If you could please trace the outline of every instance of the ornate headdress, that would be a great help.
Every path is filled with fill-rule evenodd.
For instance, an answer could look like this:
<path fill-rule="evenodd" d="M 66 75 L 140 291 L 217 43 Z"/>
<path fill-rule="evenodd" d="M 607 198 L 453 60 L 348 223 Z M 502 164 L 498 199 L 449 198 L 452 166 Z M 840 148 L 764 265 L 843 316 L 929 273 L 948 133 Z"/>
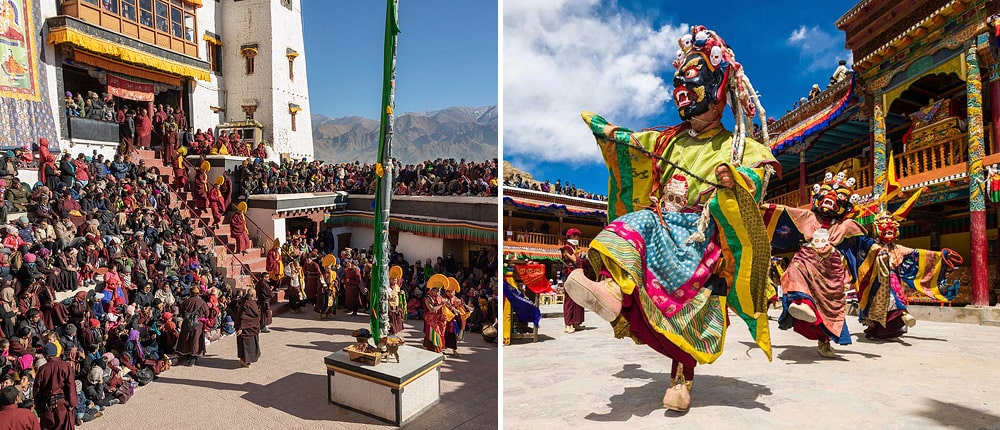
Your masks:
<path fill-rule="evenodd" d="M 678 40 L 679 47 L 673 65 L 677 71 L 675 75 L 675 101 L 693 98 L 696 102 L 707 98 L 709 102 L 726 101 L 727 91 L 736 122 L 736 129 L 734 133 L 734 163 L 738 164 L 742 155 L 747 127 L 745 120 L 747 116 L 752 119 L 755 114 L 759 115 L 762 130 L 761 137 L 763 145 L 768 146 L 768 136 L 766 114 L 749 79 L 745 74 L 742 65 L 736 61 L 734 52 L 717 33 L 701 25 L 690 27 L 690 33 L 683 36 Z M 677 82 L 699 77 L 706 83 L 703 91 L 695 89 L 693 94 Z M 698 61 L 699 57 L 705 62 Z"/>
<path fill-rule="evenodd" d="M 846 172 L 841 172 L 834 176 L 832 172 L 827 172 L 822 182 L 813 185 L 812 210 L 824 216 L 837 219 L 842 219 L 852 212 L 854 205 L 860 201 L 860 197 L 854 193 L 855 178 L 846 178 Z"/>

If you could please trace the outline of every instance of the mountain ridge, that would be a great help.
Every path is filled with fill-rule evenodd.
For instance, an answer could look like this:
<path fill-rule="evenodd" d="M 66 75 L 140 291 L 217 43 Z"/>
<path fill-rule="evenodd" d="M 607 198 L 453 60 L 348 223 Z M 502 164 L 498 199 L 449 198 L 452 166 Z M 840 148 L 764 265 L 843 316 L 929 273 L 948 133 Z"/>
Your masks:
<path fill-rule="evenodd" d="M 393 149 L 393 157 L 407 164 L 440 158 L 450 158 L 480 161 L 498 157 L 498 110 L 496 105 L 476 107 L 466 107 L 456 106 L 434 111 L 402 113 L 395 118 Z M 371 162 L 376 159 L 379 128 L 379 120 L 355 116 L 333 118 L 320 114 L 312 114 L 314 149 L 315 158 L 329 162 Z"/>

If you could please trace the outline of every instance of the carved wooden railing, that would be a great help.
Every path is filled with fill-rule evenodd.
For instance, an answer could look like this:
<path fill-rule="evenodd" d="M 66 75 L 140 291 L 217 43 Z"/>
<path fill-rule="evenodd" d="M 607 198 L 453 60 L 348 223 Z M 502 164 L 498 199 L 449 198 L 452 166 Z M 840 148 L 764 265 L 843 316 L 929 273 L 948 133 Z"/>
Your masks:
<path fill-rule="evenodd" d="M 967 140 L 967 134 L 963 133 L 946 138 L 926 146 L 914 149 L 909 149 L 896 157 L 896 161 L 900 177 L 907 177 L 959 164 L 966 164 L 968 159 Z"/>
<path fill-rule="evenodd" d="M 870 166 L 863 166 L 859 169 L 848 172 L 848 177 L 854 177 L 856 180 L 856 184 L 853 189 L 857 190 L 867 187 L 872 186 L 873 183 L 872 178 L 873 173 Z"/>
<path fill-rule="evenodd" d="M 546 245 L 559 246 L 563 245 L 564 239 L 562 236 L 549 234 L 521 232 L 514 231 L 508 242 L 513 243 L 525 243 Z M 585 238 L 581 238 L 578 245 L 585 248 L 589 247 L 591 239 Z"/>
<path fill-rule="evenodd" d="M 800 200 L 799 189 L 791 192 L 780 195 L 766 200 L 767 203 L 776 204 L 786 206 L 798 207 L 800 204 Z"/>

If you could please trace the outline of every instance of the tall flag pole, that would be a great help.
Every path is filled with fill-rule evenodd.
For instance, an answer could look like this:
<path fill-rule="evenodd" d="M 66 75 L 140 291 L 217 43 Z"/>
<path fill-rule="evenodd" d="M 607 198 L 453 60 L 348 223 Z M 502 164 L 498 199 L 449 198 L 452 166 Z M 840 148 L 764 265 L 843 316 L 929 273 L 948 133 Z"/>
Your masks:
<path fill-rule="evenodd" d="M 388 271 L 389 243 L 388 239 L 393 170 L 391 154 L 391 143 L 393 135 L 395 72 L 397 36 L 400 32 L 397 18 L 398 0 L 387 0 L 386 21 L 384 43 L 384 61 L 378 160 L 376 164 L 376 173 L 379 178 L 376 184 L 376 197 L 373 229 L 375 227 L 374 248 L 375 264 L 372 269 L 370 292 L 370 326 L 375 343 L 388 336 L 388 308 L 389 286 Z"/>

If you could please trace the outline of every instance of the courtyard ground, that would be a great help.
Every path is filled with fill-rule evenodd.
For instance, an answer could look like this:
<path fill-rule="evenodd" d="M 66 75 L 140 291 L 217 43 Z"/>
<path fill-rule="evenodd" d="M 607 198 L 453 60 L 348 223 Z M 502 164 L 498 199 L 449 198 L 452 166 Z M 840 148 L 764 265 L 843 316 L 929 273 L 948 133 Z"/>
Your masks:
<path fill-rule="evenodd" d="M 302 314 L 285 313 L 275 317 L 269 333 L 260 335 L 262 359 L 250 368 L 241 368 L 236 353 L 236 343 L 233 337 L 224 338 L 209 346 L 207 356 L 201 358 L 195 367 L 177 366 L 164 373 L 153 383 L 139 388 L 128 403 L 107 409 L 104 416 L 82 426 L 83 429 L 124 428 L 167 429 L 189 428 L 206 429 L 367 429 L 396 428 L 378 420 L 345 409 L 327 402 L 327 379 L 324 357 L 353 343 L 352 330 L 368 326 L 368 315 L 347 316 L 339 312 L 335 320 L 317 320 L 317 315 L 306 308 Z M 467 334 L 464 342 L 460 342 L 460 358 L 447 358 L 441 368 L 441 402 L 410 423 L 406 428 L 421 429 L 497 429 L 498 355 L 497 346 L 483 341 L 481 335 Z M 419 347 L 422 336 L 422 321 L 408 321 L 402 336 L 408 345 Z"/>
<path fill-rule="evenodd" d="M 669 383 L 670 360 L 644 345 L 635 345 L 630 339 L 615 339 L 610 325 L 588 311 L 584 331 L 565 335 L 561 317 L 562 305 L 544 306 L 538 343 L 519 340 L 503 348 L 504 429 L 681 428 L 841 429 L 846 428 L 910 429 L 941 428 L 968 429 L 1000 429 L 1000 327 L 968 324 L 921 321 L 907 334 L 895 341 L 866 341 L 856 318 L 848 318 L 854 344 L 836 347 L 838 359 L 824 359 L 816 353 L 816 342 L 777 328 L 778 310 L 770 311 L 774 362 L 768 362 L 763 352 L 754 345 L 745 325 L 737 317 L 728 329 L 724 352 L 714 364 L 697 366 L 690 411 L 683 413 L 665 411 L 661 399 Z"/>

